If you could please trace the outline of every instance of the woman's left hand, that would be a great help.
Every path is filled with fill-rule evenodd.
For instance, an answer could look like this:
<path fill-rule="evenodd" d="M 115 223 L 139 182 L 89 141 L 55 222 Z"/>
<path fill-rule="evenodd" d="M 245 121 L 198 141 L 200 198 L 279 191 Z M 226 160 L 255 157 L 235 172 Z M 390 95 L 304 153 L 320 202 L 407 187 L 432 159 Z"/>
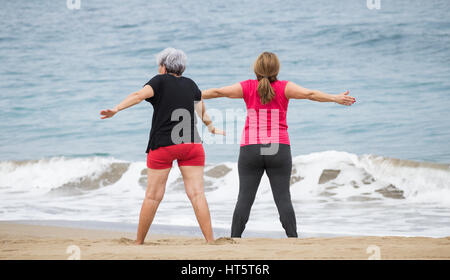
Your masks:
<path fill-rule="evenodd" d="M 225 136 L 225 131 L 216 128 L 211 124 L 207 126 L 210 133 L 215 134 L 221 135 Z"/>
<path fill-rule="evenodd" d="M 341 93 L 334 96 L 336 104 L 337 103 L 343 105 L 349 106 L 356 102 L 356 99 L 353 97 L 348 95 L 349 93 L 348 89 L 346 92 Z"/>
<path fill-rule="evenodd" d="M 216 134 L 225 136 L 226 135 L 225 131 L 220 129 L 214 128 L 211 132 L 212 134 Z"/>
<path fill-rule="evenodd" d="M 103 110 L 99 113 L 102 115 L 101 119 L 104 119 L 113 117 L 118 111 L 115 107 L 114 109 L 109 109 Z"/>

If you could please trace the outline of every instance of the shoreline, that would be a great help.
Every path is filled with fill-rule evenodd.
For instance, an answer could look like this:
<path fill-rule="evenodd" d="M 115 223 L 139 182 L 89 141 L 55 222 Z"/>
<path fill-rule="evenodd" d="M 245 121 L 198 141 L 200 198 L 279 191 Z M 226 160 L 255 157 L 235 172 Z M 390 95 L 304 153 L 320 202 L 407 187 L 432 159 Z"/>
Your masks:
<path fill-rule="evenodd" d="M 216 235 L 216 244 L 206 244 L 203 238 L 184 235 L 180 233 L 173 233 L 163 234 L 150 231 L 143 246 L 134 245 L 135 233 L 122 230 L 77 228 L 64 226 L 36 225 L 5 221 L 0 221 L 0 259 L 68 259 L 71 255 L 70 246 L 75 245 L 80 251 L 80 259 L 180 259 L 203 260 L 226 259 L 232 260 L 243 259 L 261 260 L 266 259 L 284 260 L 315 259 L 367 259 L 373 255 L 369 248 L 376 246 L 379 250 L 381 259 L 450 259 L 450 237 L 439 238 L 421 237 L 368 236 L 314 237 L 297 238 L 299 239 L 285 238 L 250 237 L 249 238 L 233 239 Z"/>
<path fill-rule="evenodd" d="M 137 224 L 120 222 L 104 222 L 100 221 L 70 220 L 0 220 L 0 223 L 7 223 L 29 225 L 63 227 L 76 229 L 97 230 L 103 230 L 120 232 L 135 233 L 137 232 Z M 173 235 L 191 237 L 203 237 L 200 228 L 196 226 L 175 225 L 159 224 L 153 223 L 148 233 L 159 235 Z M 286 235 L 284 231 L 251 230 L 245 229 L 243 236 L 245 238 L 286 238 Z M 324 237 L 334 237 L 353 236 L 349 234 L 338 234 L 314 232 L 299 232 L 299 238 Z M 217 237 L 230 237 L 230 229 L 226 229 L 221 227 L 213 227 L 214 235 Z"/>

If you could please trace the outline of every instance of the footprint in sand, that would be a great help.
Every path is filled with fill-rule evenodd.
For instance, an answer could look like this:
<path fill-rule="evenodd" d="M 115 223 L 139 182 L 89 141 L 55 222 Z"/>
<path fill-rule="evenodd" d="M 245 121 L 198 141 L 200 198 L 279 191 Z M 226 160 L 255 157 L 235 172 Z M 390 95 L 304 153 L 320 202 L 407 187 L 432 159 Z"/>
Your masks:
<path fill-rule="evenodd" d="M 221 237 L 217 239 L 212 243 L 209 244 L 214 245 L 218 245 L 233 244 L 237 244 L 237 242 L 233 239 L 229 237 Z"/>
<path fill-rule="evenodd" d="M 212 243 L 209 244 L 212 245 L 220 245 L 233 244 L 237 244 L 237 242 L 231 238 L 227 237 L 222 237 L 217 239 Z M 160 239 L 156 241 L 158 242 L 146 242 L 142 245 L 169 245 L 172 243 L 174 243 L 173 240 L 167 239 Z M 116 241 L 120 244 L 125 245 L 134 245 L 136 241 L 128 238 L 123 237 L 119 239 Z M 178 244 L 171 244 L 174 245 L 193 245 L 193 244 L 192 240 L 188 242 L 182 242 Z"/>
<path fill-rule="evenodd" d="M 119 244 L 130 245 L 131 245 L 135 243 L 135 241 L 131 239 L 122 237 L 122 239 L 121 237 L 118 241 Z"/>
<path fill-rule="evenodd" d="M 138 245 L 135 244 L 135 240 L 123 237 L 118 240 L 116 240 L 119 244 L 126 245 L 134 245 L 138 246 Z M 156 242 L 144 242 L 144 244 L 140 245 L 139 246 L 154 245 L 161 245 L 160 243 Z"/>

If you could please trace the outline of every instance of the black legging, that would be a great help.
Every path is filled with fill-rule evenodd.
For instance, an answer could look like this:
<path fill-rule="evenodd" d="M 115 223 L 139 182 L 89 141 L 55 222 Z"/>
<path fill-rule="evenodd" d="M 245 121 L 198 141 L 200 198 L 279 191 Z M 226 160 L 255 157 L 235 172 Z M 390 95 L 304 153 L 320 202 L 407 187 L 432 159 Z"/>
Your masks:
<path fill-rule="evenodd" d="M 279 144 L 279 148 L 277 153 L 273 155 L 261 155 L 261 147 L 267 147 L 267 145 L 258 144 L 241 146 L 238 163 L 239 181 L 239 191 L 238 200 L 234 211 L 231 232 L 231 237 L 241 237 L 249 217 L 251 208 L 262 176 L 265 170 L 269 179 L 274 199 L 278 210 L 281 223 L 288 237 L 297 237 L 296 219 L 290 196 L 290 179 L 292 167 L 292 162 L 290 146 L 285 144 Z"/>

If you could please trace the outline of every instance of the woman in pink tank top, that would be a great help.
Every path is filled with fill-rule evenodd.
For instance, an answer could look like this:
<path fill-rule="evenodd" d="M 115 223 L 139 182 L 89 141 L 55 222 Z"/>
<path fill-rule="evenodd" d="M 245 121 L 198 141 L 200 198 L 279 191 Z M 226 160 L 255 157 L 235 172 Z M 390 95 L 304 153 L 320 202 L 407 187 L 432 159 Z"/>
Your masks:
<path fill-rule="evenodd" d="M 334 95 L 315 90 L 306 89 L 289 81 L 278 80 L 280 65 L 278 58 L 274 53 L 264 52 L 257 59 L 254 65 L 256 79 L 243 81 L 230 86 L 209 89 L 202 92 L 202 99 L 223 97 L 234 98 L 243 98 L 247 108 L 247 117 L 242 136 L 238 163 L 239 181 L 239 194 L 233 216 L 231 231 L 231 237 L 241 237 L 248 219 L 262 175 L 266 172 L 269 179 L 276 205 L 278 210 L 281 223 L 288 237 L 298 237 L 295 213 L 292 205 L 289 188 L 292 165 L 292 161 L 286 117 L 289 99 L 308 99 L 320 102 L 335 102 L 339 104 L 349 106 L 355 102 L 355 98 L 348 95 L 348 91 Z"/>

